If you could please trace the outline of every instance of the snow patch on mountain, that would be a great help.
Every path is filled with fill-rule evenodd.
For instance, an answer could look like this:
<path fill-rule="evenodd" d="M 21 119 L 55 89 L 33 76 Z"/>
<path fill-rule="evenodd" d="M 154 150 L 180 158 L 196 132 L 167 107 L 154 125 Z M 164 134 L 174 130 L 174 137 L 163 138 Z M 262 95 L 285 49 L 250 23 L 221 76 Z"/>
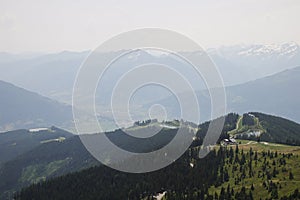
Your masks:
<path fill-rule="evenodd" d="M 300 50 L 299 45 L 294 42 L 290 42 L 290 43 L 279 44 L 259 45 L 253 45 L 252 47 L 245 49 L 243 49 L 239 52 L 236 54 L 243 56 L 264 56 L 268 55 L 271 56 L 275 54 L 282 56 L 287 56 L 292 57 L 296 55 Z"/>

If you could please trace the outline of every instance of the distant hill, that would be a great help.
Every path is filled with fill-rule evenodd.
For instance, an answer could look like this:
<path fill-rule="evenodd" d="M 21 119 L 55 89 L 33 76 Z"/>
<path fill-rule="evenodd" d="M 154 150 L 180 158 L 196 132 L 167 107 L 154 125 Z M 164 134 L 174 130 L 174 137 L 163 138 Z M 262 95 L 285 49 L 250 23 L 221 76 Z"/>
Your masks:
<path fill-rule="evenodd" d="M 295 121 L 300 122 L 300 94 L 297 87 L 300 85 L 300 67 L 296 67 L 270 76 L 243 84 L 226 88 L 228 106 L 230 111 L 242 113 L 247 112 L 256 111 L 264 113 L 268 113 L 288 118 Z"/>
<path fill-rule="evenodd" d="M 28 151 L 33 149 L 43 143 L 57 140 L 58 141 L 62 141 L 65 139 L 73 136 L 74 135 L 64 130 L 54 127 L 50 127 L 52 128 L 37 130 L 39 129 L 25 130 L 25 129 L 0 133 L 0 164 L 5 162 L 9 160 L 12 160 L 18 156 Z"/>
<path fill-rule="evenodd" d="M 0 54 L 0 80 L 6 81 L 14 84 L 26 89 L 60 101 L 70 103 L 71 101 L 72 89 L 78 68 L 88 54 L 88 52 L 74 52 L 65 51 L 57 53 L 37 55 L 31 56 L 17 55 L 5 53 Z"/>
<path fill-rule="evenodd" d="M 82 144 L 78 136 L 74 136 L 61 141 L 50 141 L 39 145 L 7 162 L 0 165 L 0 195 L 0 200 L 10 195 L 15 191 L 30 184 L 45 180 L 51 177 L 59 176 L 68 173 L 76 171 L 99 164 L 89 153 Z"/>
<path fill-rule="evenodd" d="M 72 117 L 72 113 L 71 106 L 66 105 L 42 96 L 36 93 L 31 92 L 4 81 L 0 81 L 0 92 L 1 96 L 0 101 L 0 131 L 12 130 L 22 128 L 47 127 L 54 125 L 59 126 L 67 126 L 71 124 Z"/>
<path fill-rule="evenodd" d="M 300 124 L 294 122 L 281 117 L 269 115 L 261 113 L 253 112 L 242 115 L 237 122 L 236 128 L 228 133 L 236 138 L 243 139 L 252 140 L 262 142 L 268 142 L 300 146 Z"/>
<path fill-rule="evenodd" d="M 83 145 L 79 137 L 58 129 L 52 128 L 51 131 L 43 131 L 31 133 L 27 130 L 21 130 L 4 133 L 0 134 L 0 145 L 4 144 L 4 146 L 0 146 L 0 160 L 7 161 L 0 164 L 0 195 L 0 199 L 5 197 L 22 187 L 54 177 L 62 175 L 100 164 L 100 163 L 93 158 Z M 175 136 L 177 129 L 176 125 L 171 126 L 172 123 L 168 123 L 169 125 L 162 126 L 158 122 L 149 124 L 141 124 L 138 126 L 134 126 L 127 130 L 134 134 L 145 134 L 157 130 L 161 130 L 158 134 L 147 139 L 136 138 L 125 134 L 121 129 L 105 133 L 110 140 L 125 150 L 137 152 L 148 152 L 157 149 L 166 144 Z M 97 141 L 100 146 L 106 144 L 101 141 Z M 59 137 L 67 137 L 63 140 L 59 140 Z M 193 125 L 194 129 L 197 130 L 197 126 Z M 93 137 L 93 135 L 88 136 Z"/>
<path fill-rule="evenodd" d="M 300 67 L 296 67 L 270 76 L 235 86 L 226 87 L 227 107 L 228 112 L 234 112 L 241 113 L 257 111 L 257 112 L 268 113 L 275 115 L 284 117 L 300 123 L 300 94 L 297 87 L 300 85 Z M 180 118 L 180 105 L 174 96 L 170 96 L 167 98 L 146 104 L 143 107 L 144 111 L 148 110 L 153 104 L 160 104 L 166 108 L 169 118 Z M 211 106 L 210 96 L 207 90 L 195 91 L 199 101 L 199 105 L 201 117 L 201 121 L 205 121 L 210 120 Z"/>

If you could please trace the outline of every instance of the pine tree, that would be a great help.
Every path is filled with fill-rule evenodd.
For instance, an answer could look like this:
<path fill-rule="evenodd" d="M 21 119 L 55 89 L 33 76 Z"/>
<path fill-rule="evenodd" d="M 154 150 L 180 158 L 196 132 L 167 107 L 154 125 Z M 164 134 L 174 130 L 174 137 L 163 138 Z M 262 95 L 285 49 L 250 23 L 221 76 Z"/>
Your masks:
<path fill-rule="evenodd" d="M 239 152 L 238 144 L 236 144 L 236 146 L 235 153 L 238 154 Z"/>
<path fill-rule="evenodd" d="M 289 175 L 289 179 L 292 180 L 294 179 L 293 173 L 290 171 Z"/>
<path fill-rule="evenodd" d="M 214 199 L 218 200 L 219 198 L 218 194 L 216 193 L 218 192 L 215 192 Z"/>
<path fill-rule="evenodd" d="M 225 199 L 225 188 L 223 187 L 222 186 L 220 194 L 219 199 Z"/>
<path fill-rule="evenodd" d="M 257 160 L 258 159 L 258 155 L 256 151 L 254 155 L 254 160 Z"/>
<path fill-rule="evenodd" d="M 253 195 L 251 190 L 249 193 L 249 200 L 253 200 L 253 198 L 254 200 Z"/>
<path fill-rule="evenodd" d="M 255 188 L 254 187 L 254 184 L 252 182 L 251 188 L 252 192 Z"/>
<path fill-rule="evenodd" d="M 271 198 L 274 199 L 278 199 L 278 192 L 277 187 L 273 187 L 271 194 Z"/>

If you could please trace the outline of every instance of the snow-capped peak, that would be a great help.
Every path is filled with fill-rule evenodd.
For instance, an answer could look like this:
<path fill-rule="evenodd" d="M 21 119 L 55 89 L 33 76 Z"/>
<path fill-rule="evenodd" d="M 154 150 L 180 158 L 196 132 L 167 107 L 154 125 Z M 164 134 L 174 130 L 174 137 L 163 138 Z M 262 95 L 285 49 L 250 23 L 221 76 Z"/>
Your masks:
<path fill-rule="evenodd" d="M 238 55 L 245 56 L 251 56 L 270 55 L 274 55 L 274 54 L 278 55 L 293 56 L 298 53 L 298 52 L 300 49 L 298 44 L 294 42 L 288 42 L 290 43 L 277 44 L 257 45 L 252 45 L 251 47 L 242 49 L 238 53 Z"/>
<path fill-rule="evenodd" d="M 289 58 L 291 58 L 298 54 L 299 56 L 300 52 L 300 47 L 297 43 L 293 42 L 287 42 L 289 43 L 275 44 L 258 44 L 246 45 L 246 44 L 230 46 L 222 46 L 218 48 L 212 48 L 207 50 L 208 54 L 211 55 L 216 55 L 228 58 L 237 56 L 242 57 L 261 56 L 267 58 L 265 57 L 280 56 L 285 56 Z"/>

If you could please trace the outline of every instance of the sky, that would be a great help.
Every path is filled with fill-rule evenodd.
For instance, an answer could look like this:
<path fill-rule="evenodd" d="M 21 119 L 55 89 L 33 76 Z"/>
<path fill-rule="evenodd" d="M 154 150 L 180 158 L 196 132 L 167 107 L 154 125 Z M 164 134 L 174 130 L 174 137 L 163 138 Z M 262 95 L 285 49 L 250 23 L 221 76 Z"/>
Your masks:
<path fill-rule="evenodd" d="M 224 1 L 216 0 L 152 0 L 148 1 L 142 0 L 106 0 L 53 0 L 49 1 L 43 0 L 0 0 L 0 52 L 20 53 L 29 52 L 39 52 L 80 51 L 94 49 L 104 41 L 117 34 L 135 29 L 149 27 L 163 28 L 176 31 L 189 37 L 205 48 L 241 44 L 259 44 L 282 43 L 293 41 L 300 44 L 300 28 L 299 24 L 300 14 L 300 0 L 228 0 Z"/>

